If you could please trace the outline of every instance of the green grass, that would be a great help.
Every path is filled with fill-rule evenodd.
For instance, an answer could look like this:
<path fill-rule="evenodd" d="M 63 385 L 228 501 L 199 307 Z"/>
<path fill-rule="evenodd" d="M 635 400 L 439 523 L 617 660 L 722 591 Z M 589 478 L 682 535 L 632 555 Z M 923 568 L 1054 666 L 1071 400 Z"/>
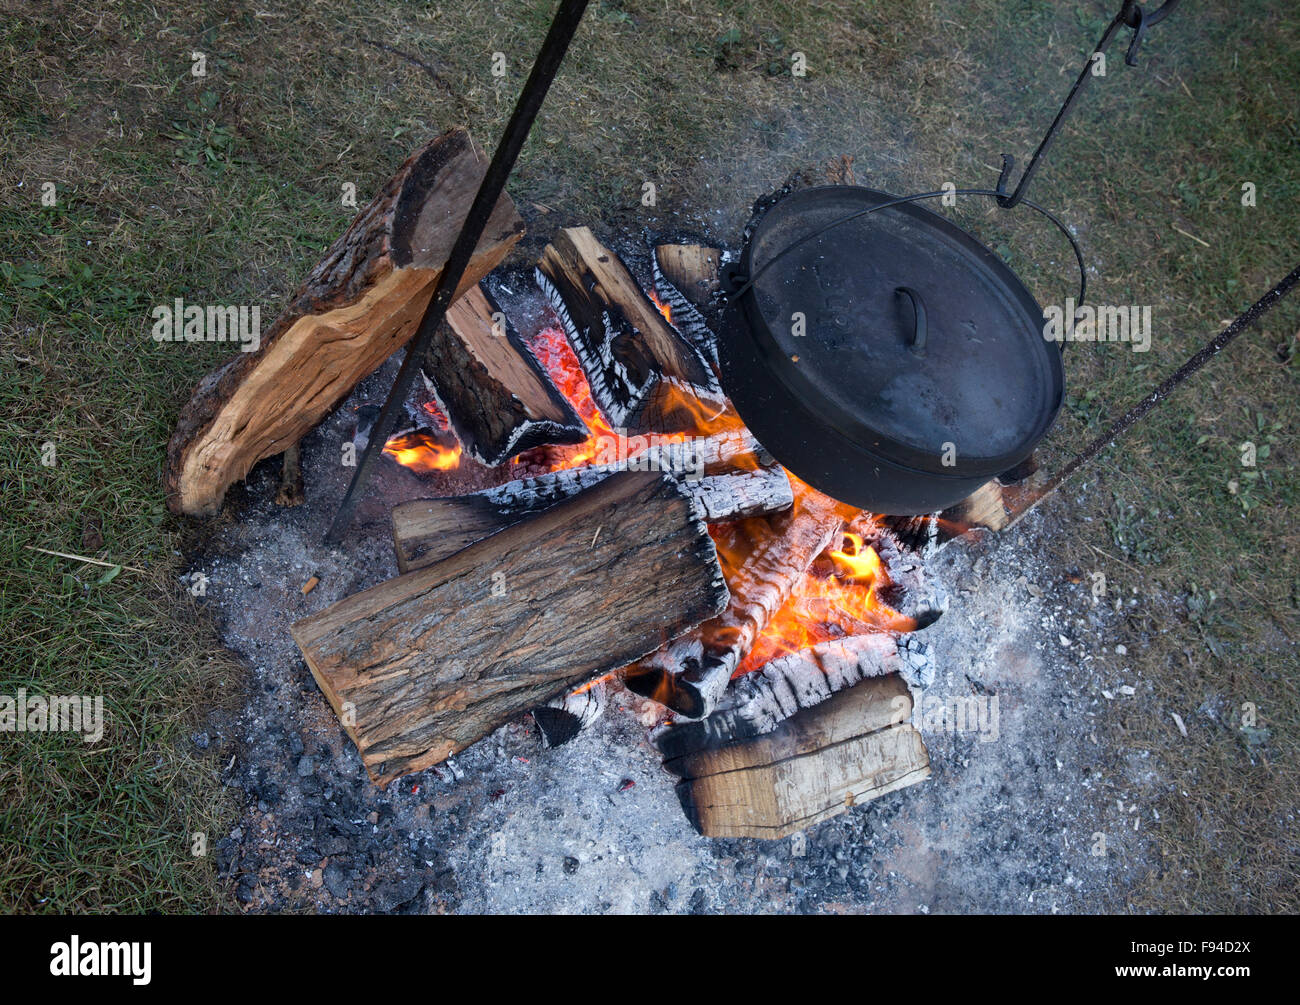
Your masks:
<path fill-rule="evenodd" d="M 104 694 L 111 716 L 106 741 L 94 748 L 61 736 L 0 740 L 0 905 L 12 910 L 228 909 L 209 860 L 189 856 L 189 833 L 216 830 L 232 813 L 213 766 L 185 742 L 207 705 L 237 695 L 238 680 L 176 583 L 193 529 L 163 511 L 159 475 L 170 424 L 196 379 L 225 360 L 220 346 L 159 346 L 148 339 L 149 308 L 179 295 L 195 302 L 261 303 L 268 318 L 349 219 L 339 187 L 353 181 L 363 203 L 418 142 L 457 123 L 489 147 L 499 134 L 554 5 L 547 2 L 297 4 L 64 3 L 38 6 L 0 0 L 0 351 L 2 506 L 0 691 Z M 587 223 L 608 234 L 718 220 L 738 231 L 747 203 L 793 170 L 850 153 L 862 183 L 897 192 L 993 184 L 1003 150 L 1026 160 L 1115 3 L 993 2 L 605 2 L 594 3 L 510 185 L 532 229 L 516 260 L 527 260 L 556 225 Z M 1298 301 L 1288 302 L 1045 507 L 1055 533 L 1043 546 L 1060 568 L 1097 569 L 1144 601 L 1125 615 L 1123 641 L 1152 698 L 1113 716 L 1100 737 L 1110 751 L 1151 750 L 1164 781 L 1143 796 L 1159 809 L 1160 866 L 1116 908 L 1215 910 L 1300 909 L 1293 866 L 1300 703 L 1294 675 L 1300 580 L 1295 525 Z M 1070 399 L 1044 459 L 1057 465 L 1296 263 L 1300 188 L 1294 84 L 1300 77 L 1300 21 L 1288 4 L 1252 1 L 1222 9 L 1192 4 L 1152 31 L 1137 68 L 1123 66 L 1120 45 L 1035 183 L 1032 196 L 1075 224 L 1091 265 L 1093 302 L 1154 305 L 1156 334 L 1150 354 L 1074 346 L 1068 360 Z M 1060 234 L 979 202 L 956 214 L 1006 254 L 1046 303 L 1072 290 L 1072 263 Z M 148 569 L 99 582 L 104 570 L 32 553 L 27 545 L 81 553 L 88 520 L 103 528 L 98 558 Z M 1195 711 L 1257 703 L 1267 735 Z M 1252 472 L 1238 461 L 1244 439 L 1270 447 Z M 189 76 L 191 51 L 208 53 L 208 77 Z M 639 206 L 642 181 L 657 183 L 659 207 Z M 1240 206 L 1241 182 L 1258 184 L 1258 208 Z M 58 206 L 40 206 L 41 182 L 57 183 Z M 507 54 L 507 77 L 490 75 L 491 52 Z M 806 53 L 808 77 L 790 75 L 792 52 Z M 39 465 L 45 441 L 57 443 L 57 467 Z M 1171 725 L 1174 710 L 1192 727 L 1185 741 Z"/>

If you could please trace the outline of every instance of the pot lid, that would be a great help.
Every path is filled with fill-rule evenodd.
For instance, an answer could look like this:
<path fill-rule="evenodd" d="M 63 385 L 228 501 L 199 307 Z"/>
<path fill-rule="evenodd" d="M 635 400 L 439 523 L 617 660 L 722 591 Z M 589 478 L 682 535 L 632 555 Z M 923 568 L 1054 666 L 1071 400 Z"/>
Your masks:
<path fill-rule="evenodd" d="M 741 298 L 755 350 L 776 380 L 838 432 L 894 462 L 918 470 L 963 477 L 996 475 L 1020 463 L 1050 426 L 1061 404 L 1064 383 L 1059 348 L 1044 339 L 1042 308 L 1000 258 L 960 228 L 914 203 L 899 204 L 816 232 L 846 216 L 895 199 L 884 193 L 846 185 L 796 191 L 770 207 L 752 228 L 740 269 L 755 280 Z"/>

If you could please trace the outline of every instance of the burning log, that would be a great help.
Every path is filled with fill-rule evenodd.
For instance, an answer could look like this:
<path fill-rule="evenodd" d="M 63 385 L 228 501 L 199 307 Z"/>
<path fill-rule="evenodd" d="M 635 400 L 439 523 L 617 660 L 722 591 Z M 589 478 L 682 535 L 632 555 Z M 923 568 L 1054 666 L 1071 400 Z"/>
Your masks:
<path fill-rule="evenodd" d="M 559 746 L 574 738 L 580 731 L 598 720 L 603 713 L 607 702 L 607 688 L 603 679 L 560 697 L 556 698 L 546 705 L 536 709 L 532 713 L 545 745 L 550 748 Z"/>
<path fill-rule="evenodd" d="M 692 342 L 698 350 L 716 369 L 718 365 L 717 339 L 695 304 L 706 303 L 718 285 L 718 264 L 720 255 L 717 250 L 684 245 L 661 245 L 656 247 L 653 257 L 653 281 L 658 298 L 666 305 L 672 325 Z M 691 293 L 702 299 L 691 300 Z"/>
<path fill-rule="evenodd" d="M 819 644 L 772 660 L 761 669 L 738 678 L 708 718 L 665 727 L 656 737 L 657 745 L 667 761 L 674 761 L 700 751 L 767 734 L 802 709 L 809 709 L 866 679 L 896 675 L 923 690 L 933 682 L 934 668 L 928 644 L 910 636 L 900 637 L 878 632 Z"/>
<path fill-rule="evenodd" d="M 534 275 L 559 317 L 568 340 L 587 377 L 594 400 L 611 426 L 637 432 L 694 431 L 699 425 L 700 399 L 722 406 L 724 399 L 715 375 L 698 350 L 670 325 L 642 291 L 616 254 L 599 243 L 588 228 L 562 229 L 544 250 Z"/>
<path fill-rule="evenodd" d="M 667 475 L 651 473 L 620 473 L 585 492 L 436 563 L 359 593 L 293 625 L 291 631 L 317 682 L 355 743 L 371 778 L 382 787 L 398 776 L 440 762 L 517 716 L 637 658 L 725 607 L 727 592 L 712 542 L 693 505 Z"/>
<path fill-rule="evenodd" d="M 883 522 L 902 546 L 914 552 L 928 554 L 973 530 L 980 529 L 999 531 L 1008 526 L 1011 520 L 1006 503 L 1007 490 L 995 479 L 986 483 L 964 500 L 936 514 L 913 516 L 892 516 L 883 518 Z"/>
<path fill-rule="evenodd" d="M 445 558 L 480 539 L 521 522 L 562 500 L 604 481 L 616 472 L 604 467 L 590 467 L 551 473 L 473 494 L 411 501 L 393 508 L 393 533 L 398 568 L 405 573 Z M 684 478 L 677 481 L 682 493 L 693 500 L 702 520 L 731 519 L 788 508 L 792 502 L 791 486 L 782 468 L 775 466 L 703 476 L 697 480 Z"/>
<path fill-rule="evenodd" d="M 588 436 L 587 427 L 557 389 L 495 302 L 477 285 L 449 307 L 445 327 L 435 335 L 427 358 L 434 364 L 425 368 L 439 403 L 465 449 L 484 465 L 495 466 L 521 451 L 545 444 L 581 444 Z"/>
<path fill-rule="evenodd" d="M 682 299 L 697 307 L 708 305 L 719 288 L 719 274 L 721 255 L 720 249 L 691 244 L 661 244 L 656 246 L 654 255 L 656 288 L 662 297 L 664 293 L 658 289 L 660 278 L 664 279 Z M 673 317 L 676 326 L 676 313 Z"/>
<path fill-rule="evenodd" d="M 903 545 L 891 528 L 874 515 L 864 513 L 849 524 L 847 530 L 860 535 L 864 547 L 868 547 L 876 553 L 886 580 L 876 592 L 878 599 L 892 611 L 913 623 L 907 630 L 918 631 L 937 621 L 946 606 L 946 599 L 924 575 L 924 565 L 918 556 Z"/>
<path fill-rule="evenodd" d="M 411 501 L 393 508 L 394 542 L 399 570 L 407 572 L 445 558 L 471 543 L 521 521 L 603 481 L 623 468 L 666 471 L 676 474 L 681 491 L 695 501 L 703 520 L 731 519 L 790 508 L 793 498 L 788 477 L 746 433 L 720 434 L 698 442 L 673 443 L 653 448 L 624 462 L 564 470 L 510 482 L 499 487 L 467 495 Z"/>
<path fill-rule="evenodd" d="M 202 380 L 181 413 L 169 445 L 164 481 L 169 508 L 178 513 L 207 517 L 218 512 L 228 486 L 241 479 L 261 459 L 284 451 L 315 426 L 354 386 L 413 336 L 487 165 L 464 130 L 456 129 L 437 137 L 412 155 L 327 252 L 253 351 L 245 353 Z M 460 292 L 469 289 L 501 261 L 523 232 L 523 224 L 508 197 L 502 196 L 467 270 Z"/>
<path fill-rule="evenodd" d="M 899 676 L 888 675 L 864 682 L 790 718 L 771 733 L 714 749 L 703 749 L 666 762 L 668 768 L 683 778 L 676 789 L 689 819 L 705 837 L 730 837 L 781 838 L 837 815 L 852 806 L 929 778 L 929 757 L 919 732 L 909 722 L 913 701 Z"/>
<path fill-rule="evenodd" d="M 789 513 L 745 521 L 743 527 L 749 539 L 746 552 L 727 576 L 732 595 L 724 612 L 625 670 L 625 685 L 632 691 L 654 699 L 686 717 L 706 717 L 716 705 L 737 667 L 764 627 L 782 607 L 819 553 L 839 535 L 852 511 L 813 490 L 802 489 Z"/>

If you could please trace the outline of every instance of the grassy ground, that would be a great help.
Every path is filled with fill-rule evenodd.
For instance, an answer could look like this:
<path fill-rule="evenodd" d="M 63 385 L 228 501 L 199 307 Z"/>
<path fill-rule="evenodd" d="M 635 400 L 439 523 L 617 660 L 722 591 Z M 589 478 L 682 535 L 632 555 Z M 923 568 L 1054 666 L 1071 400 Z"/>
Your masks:
<path fill-rule="evenodd" d="M 237 694 L 238 680 L 176 582 L 188 528 L 163 512 L 158 474 L 171 421 L 196 379 L 225 360 L 220 346 L 159 345 L 148 339 L 151 306 L 173 300 L 277 306 L 347 221 L 339 186 L 352 181 L 363 202 L 422 138 L 459 122 L 487 145 L 498 135 L 551 11 L 552 3 L 236 3 L 0 3 L 0 375 L 3 532 L 0 536 L 0 693 L 103 694 L 110 713 L 105 742 L 91 746 L 61 735 L 0 737 L 0 905 L 11 910 L 203 909 L 227 906 L 208 859 L 189 854 L 193 832 L 214 833 L 228 815 L 215 773 L 187 741 L 207 705 Z M 532 225 L 531 253 L 555 225 L 739 227 L 745 204 L 796 168 L 851 153 L 861 181 L 896 192 L 994 183 L 1000 152 L 1030 153 L 1114 3 L 1086 2 L 616 2 L 594 4 L 510 187 Z M 1104 742 L 1112 751 L 1150 750 L 1160 777 L 1142 797 L 1158 809 L 1161 864 L 1130 897 L 1133 910 L 1294 910 L 1300 704 L 1295 675 L 1300 577 L 1295 526 L 1298 300 L 1284 306 L 1050 505 L 1065 531 L 1043 545 L 1063 577 L 1099 570 L 1129 599 L 1122 638 L 1144 697 L 1110 718 Z M 1118 46 L 1032 193 L 1076 225 L 1091 264 L 1094 303 L 1153 305 L 1156 332 L 1150 353 L 1077 346 L 1069 358 L 1070 402 L 1047 450 L 1049 465 L 1068 455 L 1296 263 L 1300 193 L 1295 86 L 1300 77 L 1300 20 L 1287 3 L 1244 2 L 1223 10 L 1192 4 L 1152 32 L 1137 69 L 1123 66 Z M 1069 290 L 1071 264 L 1060 236 L 978 205 L 958 210 L 1054 303 Z M 148 570 L 118 572 L 39 555 L 27 546 L 77 552 Z M 643 181 L 658 185 L 658 208 L 639 206 Z M 1241 206 L 1241 183 L 1257 185 L 1258 207 Z M 808 76 L 790 75 L 792 52 L 806 53 Z M 1257 444 L 1257 467 L 1242 467 L 1240 445 Z M 1241 705 L 1257 706 L 1258 725 L 1241 729 Z M 193 52 L 206 53 L 206 77 L 191 76 Z M 507 76 L 491 75 L 493 51 L 506 54 Z M 42 183 L 56 184 L 56 205 L 41 206 Z M 44 443 L 55 443 L 57 465 L 41 466 Z"/>

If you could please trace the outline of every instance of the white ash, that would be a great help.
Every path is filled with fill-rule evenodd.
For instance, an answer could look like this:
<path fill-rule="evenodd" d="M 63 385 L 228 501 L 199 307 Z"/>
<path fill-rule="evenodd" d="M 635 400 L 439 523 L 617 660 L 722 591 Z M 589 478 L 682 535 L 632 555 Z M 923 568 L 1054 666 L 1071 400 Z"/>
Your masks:
<path fill-rule="evenodd" d="M 243 911 L 557 913 L 1036 912 L 1123 910 L 1128 883 L 1155 864 L 1148 810 L 1120 813 L 1167 784 L 1143 752 L 1107 749 L 1099 725 L 1111 708 L 1093 704 L 1097 690 L 1124 669 L 1115 644 L 1140 652 L 1142 623 L 1105 605 L 1092 606 L 1085 585 L 1069 584 L 1046 560 L 1048 542 L 1065 530 L 1053 514 L 1084 511 L 1083 502 L 1066 493 L 1008 532 L 950 545 L 926 564 L 926 576 L 954 597 L 948 614 L 922 634 L 938 659 L 927 694 L 998 696 L 1001 706 L 1001 738 L 987 744 L 969 733 L 924 730 L 934 774 L 931 780 L 848 811 L 806 832 L 797 858 L 788 842 L 704 839 L 691 830 L 638 713 L 653 725 L 656 708 L 615 689 L 604 716 L 564 746 L 547 752 L 527 718 L 511 723 L 442 766 L 403 779 L 381 792 L 369 784 L 355 751 L 287 635 L 290 622 L 396 573 L 389 534 L 390 507 L 414 497 L 485 489 L 520 472 L 474 468 L 423 479 L 386 460 L 341 549 L 319 544 L 353 470 L 339 463 L 356 404 L 383 399 L 400 360 L 393 358 L 302 444 L 307 503 L 289 510 L 273 505 L 279 462 L 267 461 L 230 498 L 223 516 L 205 526 L 189 570 L 210 577 L 206 595 L 193 599 L 215 619 L 225 644 L 244 663 L 246 690 L 234 712 L 213 711 L 195 748 L 243 804 L 239 818 L 214 849 L 221 875 Z M 543 324 L 546 316 L 530 282 L 515 281 L 526 308 Z M 1095 833 L 1107 833 L 1112 851 L 1102 859 L 1089 850 Z M 214 662 L 214 679 L 230 692 L 237 684 Z M 1076 644 L 1062 650 L 1055 637 L 1068 627 Z M 314 573 L 321 584 L 305 598 L 299 588 Z M 297 774 L 303 756 L 311 757 L 311 775 Z M 502 303 L 518 325 L 515 303 Z"/>

